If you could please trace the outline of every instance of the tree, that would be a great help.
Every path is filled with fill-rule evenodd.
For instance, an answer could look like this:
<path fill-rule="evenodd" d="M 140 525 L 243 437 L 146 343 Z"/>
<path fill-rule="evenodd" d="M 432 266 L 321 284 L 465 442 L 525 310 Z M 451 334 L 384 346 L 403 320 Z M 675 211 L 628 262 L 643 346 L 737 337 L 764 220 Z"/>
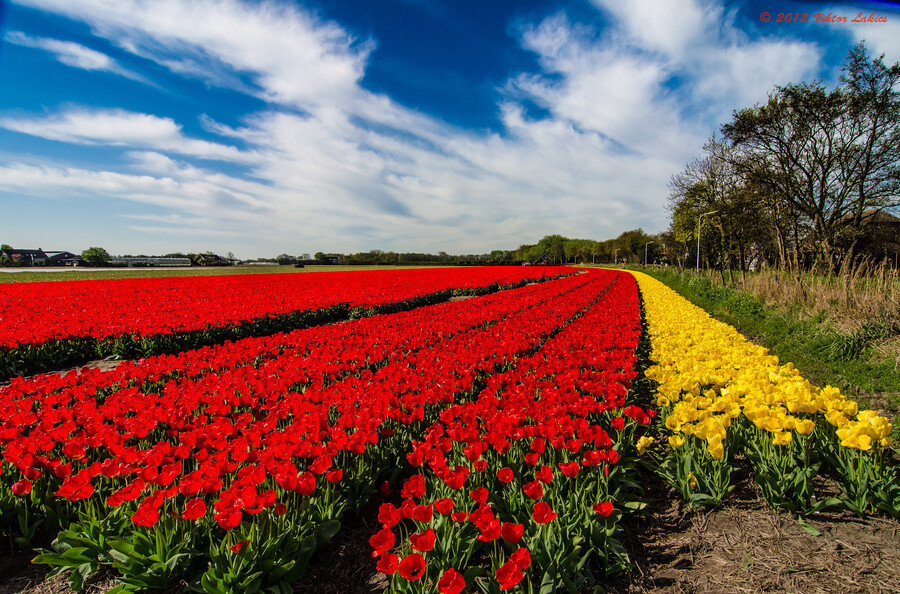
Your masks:
<path fill-rule="evenodd" d="M 707 261 L 731 269 L 736 265 L 742 272 L 746 271 L 751 256 L 750 247 L 753 243 L 758 247 L 771 236 L 766 230 L 771 220 L 758 189 L 741 172 L 738 151 L 713 136 L 704 146 L 705 156 L 693 161 L 670 181 L 669 209 L 672 213 L 671 230 L 676 241 L 681 243 L 685 260 L 697 259 L 696 249 L 699 218 L 703 213 L 716 212 L 717 216 L 704 218 L 701 233 L 701 248 Z"/>
<path fill-rule="evenodd" d="M 289 265 L 297 263 L 297 258 L 284 253 L 277 256 L 274 260 L 280 265 Z"/>
<path fill-rule="evenodd" d="M 554 263 L 564 264 L 566 256 L 565 246 L 568 239 L 560 235 L 555 234 L 546 236 L 539 241 L 537 247 L 541 248 L 538 254 L 533 260 L 545 254 L 549 256 Z"/>
<path fill-rule="evenodd" d="M 111 258 L 108 252 L 104 248 L 98 247 L 91 247 L 81 252 L 81 259 L 90 264 L 99 264 L 108 263 Z"/>
<path fill-rule="evenodd" d="M 655 240 L 652 236 L 648 235 L 640 228 L 623 232 L 614 242 L 613 249 L 614 256 L 620 262 L 643 262 L 644 252 L 644 248 L 647 242 Z M 618 250 L 618 256 L 615 255 L 615 250 Z"/>
<path fill-rule="evenodd" d="M 849 52 L 839 87 L 829 91 L 819 82 L 786 85 L 775 89 L 766 104 L 736 111 L 731 122 L 722 127 L 723 134 L 736 150 L 734 164 L 740 168 L 747 181 L 758 190 L 756 194 L 767 202 L 782 261 L 790 248 L 792 266 L 798 269 L 811 261 L 831 273 L 846 260 L 852 261 L 855 242 L 861 235 L 865 212 L 900 206 L 900 89 L 900 62 L 888 67 L 882 57 L 871 59 L 862 43 Z"/>
<path fill-rule="evenodd" d="M 508 262 L 512 260 L 512 252 L 505 250 L 493 250 L 490 254 L 490 261 L 497 263 L 504 263 Z"/>
<path fill-rule="evenodd" d="M 864 223 L 863 214 L 870 209 L 880 210 L 900 205 L 900 116 L 900 97 L 896 88 L 900 79 L 900 61 L 889 67 L 883 63 L 884 54 L 877 58 L 870 58 L 864 45 L 860 43 L 850 50 L 841 80 L 849 96 L 849 110 L 854 128 L 852 132 L 856 148 L 851 158 L 851 164 L 854 193 L 850 209 L 849 223 L 843 231 L 844 238 L 848 243 L 847 258 L 852 266 L 857 243 L 864 233 L 862 228 Z"/>

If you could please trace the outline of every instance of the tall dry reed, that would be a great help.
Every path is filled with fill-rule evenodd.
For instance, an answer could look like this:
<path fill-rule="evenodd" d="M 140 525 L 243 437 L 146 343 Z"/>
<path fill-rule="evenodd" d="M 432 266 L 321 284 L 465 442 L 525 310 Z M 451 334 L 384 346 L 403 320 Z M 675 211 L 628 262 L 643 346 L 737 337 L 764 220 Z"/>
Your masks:
<path fill-rule="evenodd" d="M 811 317 L 822 315 L 839 327 L 852 326 L 869 322 L 900 319 L 900 271 L 881 265 L 864 262 L 848 270 L 844 269 L 836 276 L 826 276 L 809 273 L 796 274 L 784 271 L 767 270 L 747 275 L 742 288 L 768 305 L 798 307 L 802 314 Z"/>

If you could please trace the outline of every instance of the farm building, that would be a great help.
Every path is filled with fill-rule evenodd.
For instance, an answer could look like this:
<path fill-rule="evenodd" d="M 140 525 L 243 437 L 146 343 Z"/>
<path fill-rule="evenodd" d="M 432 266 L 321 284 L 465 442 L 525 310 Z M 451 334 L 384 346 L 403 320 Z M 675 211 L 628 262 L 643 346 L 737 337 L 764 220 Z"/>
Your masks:
<path fill-rule="evenodd" d="M 553 260 L 548 254 L 543 254 L 535 260 L 531 265 L 537 266 L 541 265 L 546 266 L 553 265 Z"/>
<path fill-rule="evenodd" d="M 0 251 L 0 265 L 32 267 L 37 266 L 44 266 L 48 265 L 49 256 L 40 248 L 35 250 L 31 249 L 23 249 L 5 248 Z"/>
<path fill-rule="evenodd" d="M 877 261 L 887 259 L 893 263 L 900 254 L 900 218 L 882 210 L 868 210 L 862 216 L 861 225 L 856 234 L 847 233 L 842 239 L 842 248 L 846 251 L 856 238 L 855 254 Z"/>
<path fill-rule="evenodd" d="M 80 256 L 71 252 L 65 251 L 46 251 L 45 253 L 48 255 L 47 266 L 68 266 L 77 265 L 81 260 Z"/>

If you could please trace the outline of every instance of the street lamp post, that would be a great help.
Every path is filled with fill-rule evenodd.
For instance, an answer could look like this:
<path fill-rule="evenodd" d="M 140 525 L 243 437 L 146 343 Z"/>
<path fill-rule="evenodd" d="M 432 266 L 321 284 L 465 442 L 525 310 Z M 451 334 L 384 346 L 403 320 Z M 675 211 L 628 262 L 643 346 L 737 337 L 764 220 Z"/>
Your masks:
<path fill-rule="evenodd" d="M 700 236 L 702 220 L 702 216 L 714 214 L 719 212 L 718 210 L 700 214 L 698 221 L 698 229 L 697 252 L 697 270 L 699 273 L 700 267 Z"/>
<path fill-rule="evenodd" d="M 645 244 L 645 260 L 644 265 L 647 266 L 647 257 L 648 249 L 649 245 L 654 243 L 656 242 L 652 241 Z"/>

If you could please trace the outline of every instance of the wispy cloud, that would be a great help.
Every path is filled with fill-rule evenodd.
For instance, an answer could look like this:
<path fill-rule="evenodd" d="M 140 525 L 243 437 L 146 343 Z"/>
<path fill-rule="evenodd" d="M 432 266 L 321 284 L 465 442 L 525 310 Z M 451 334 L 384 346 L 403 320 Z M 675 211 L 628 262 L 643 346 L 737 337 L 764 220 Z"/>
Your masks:
<path fill-rule="evenodd" d="M 17 132 L 47 139 L 77 144 L 152 148 L 194 157 L 244 163 L 255 161 L 259 158 L 251 153 L 241 151 L 234 147 L 187 137 L 182 132 L 182 127 L 172 119 L 117 109 L 110 110 L 79 108 L 71 108 L 54 115 L 39 118 L 17 117 L 0 117 L 0 127 Z"/>
<path fill-rule="evenodd" d="M 92 49 L 77 43 L 42 37 L 30 36 L 20 31 L 8 31 L 4 37 L 7 42 L 16 45 L 43 50 L 54 55 L 58 61 L 66 65 L 84 70 L 103 71 L 126 77 L 147 84 L 151 84 L 146 78 L 121 66 L 118 62 L 106 54 Z"/>

